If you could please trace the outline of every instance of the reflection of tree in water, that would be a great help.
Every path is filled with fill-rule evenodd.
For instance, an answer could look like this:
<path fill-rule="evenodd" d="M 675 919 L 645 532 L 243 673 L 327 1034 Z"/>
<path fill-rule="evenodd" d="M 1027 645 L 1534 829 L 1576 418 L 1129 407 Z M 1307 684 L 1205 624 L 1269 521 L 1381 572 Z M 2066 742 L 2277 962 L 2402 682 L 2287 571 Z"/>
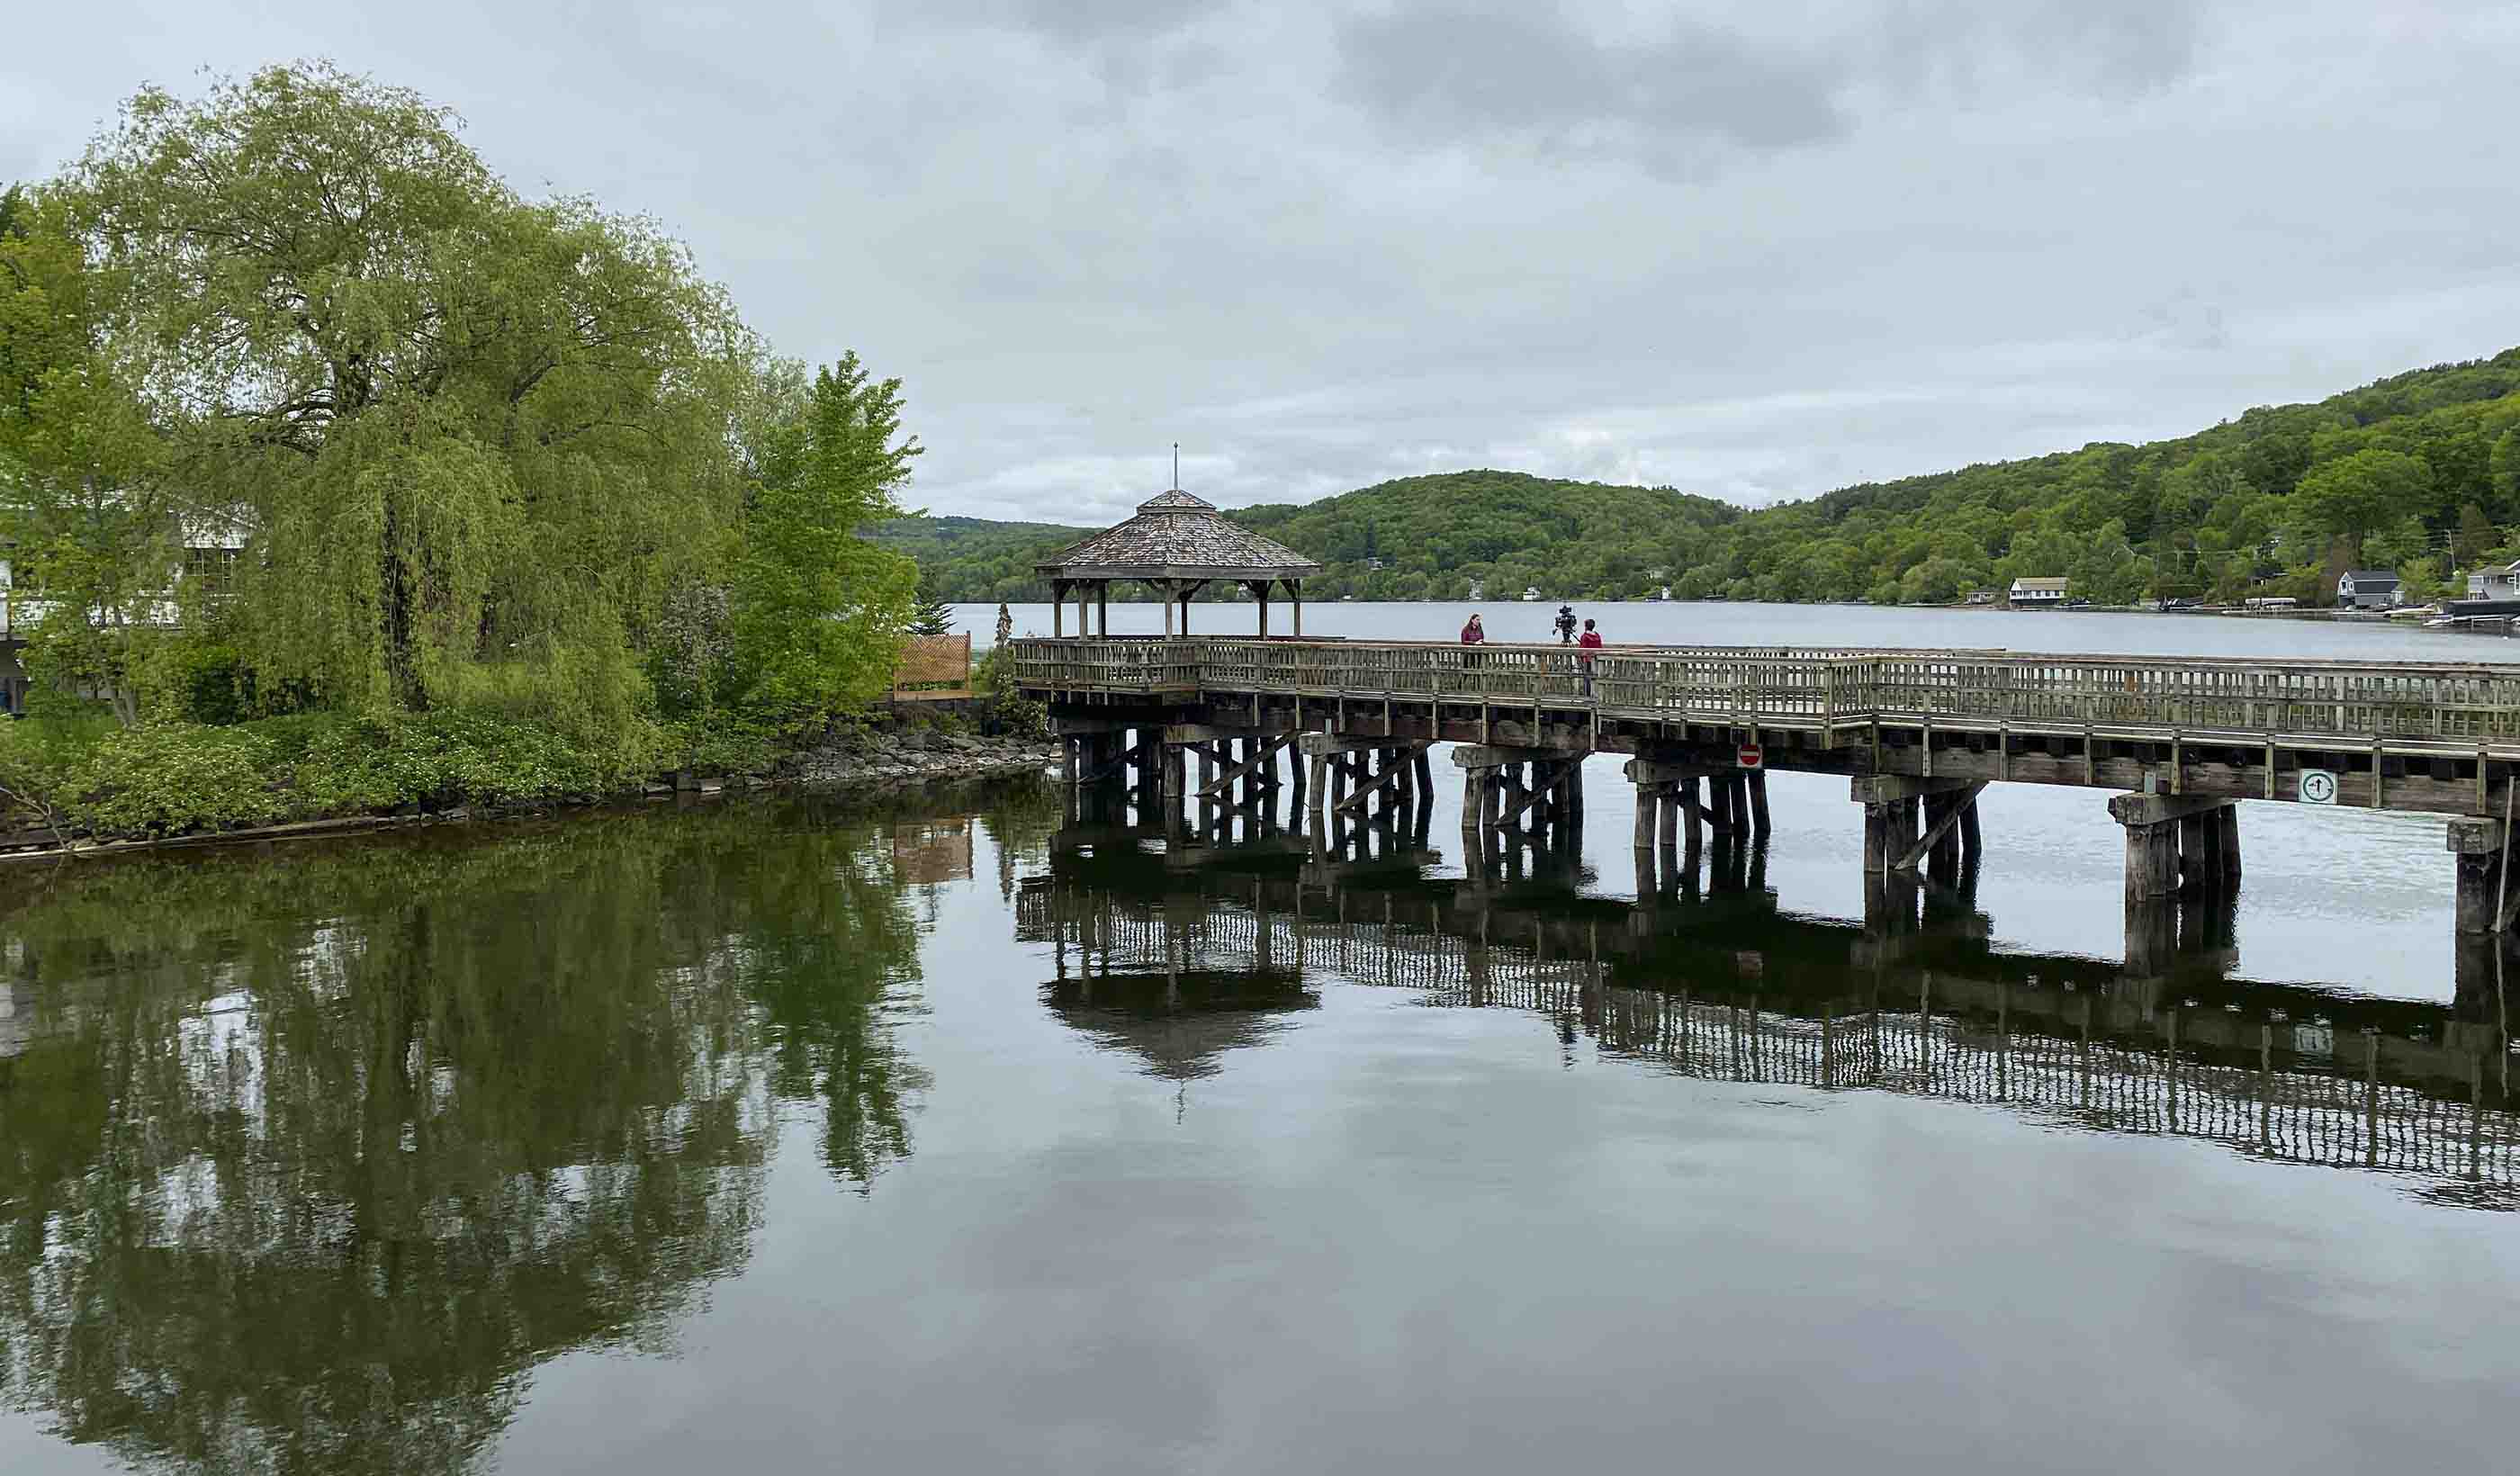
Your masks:
<path fill-rule="evenodd" d="M 828 1162 L 859 1185 L 910 1147 L 905 1100 L 921 1083 L 886 1029 L 918 944 L 879 828 L 863 818 L 774 827 L 754 810 L 588 821 L 490 840 L 349 847 L 281 860 L 105 870 L 0 912 L 0 979 L 38 1014 L 16 1055 L 0 1056 L 0 1395 L 52 1413 L 67 1439 L 110 1443 L 132 1460 L 211 1469 L 433 1471 L 463 1467 L 512 1416 L 533 1364 L 572 1347 L 657 1344 L 705 1284 L 745 1258 L 781 1097 L 819 1098 Z"/>

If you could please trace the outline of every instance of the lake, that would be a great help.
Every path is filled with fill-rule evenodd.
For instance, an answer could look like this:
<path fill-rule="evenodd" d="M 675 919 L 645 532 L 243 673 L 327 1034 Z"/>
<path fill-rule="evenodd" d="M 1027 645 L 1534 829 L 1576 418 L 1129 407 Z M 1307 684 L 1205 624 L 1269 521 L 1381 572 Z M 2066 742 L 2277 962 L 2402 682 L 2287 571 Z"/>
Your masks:
<path fill-rule="evenodd" d="M 2000 648 L 2031 652 L 2409 660 L 2443 662 L 2520 661 L 2520 642 L 2391 621 L 1930 606 L 1907 607 L 1699 602 L 1574 603 L 1579 617 L 1596 617 L 1606 642 L 1732 646 L 1846 646 L 1884 649 Z M 1552 624 L 1560 601 L 1538 603 L 1306 603 L 1303 612 L 1305 634 L 1359 639 L 1453 641 L 1472 611 L 1480 612 L 1491 642 L 1556 642 Z M 1256 607 L 1246 602 L 1192 604 L 1193 634 L 1247 635 L 1256 631 Z M 1113 603 L 1109 607 L 1114 635 L 1161 635 L 1163 607 L 1153 603 Z M 993 640 L 996 604 L 957 604 L 958 629 L 971 631 L 975 653 Z M 1050 635 L 1053 612 L 1045 603 L 1010 606 L 1017 635 Z M 1286 609 L 1282 599 L 1271 605 L 1272 632 L 1287 633 Z M 1076 634 L 1073 603 L 1064 616 L 1066 632 Z"/>
<path fill-rule="evenodd" d="M 869 801 L 755 796 L 0 878 L 0 1471 L 682 1472 L 734 1457 L 754 1470 L 1525 1471 L 1535 1464 L 1907 1471 L 2362 1470 L 2506 1465 L 2520 1335 L 2520 1146 L 2501 975 L 2453 946 L 2440 821 L 2244 803 L 2245 877 L 2232 916 L 2161 978 L 2123 971 L 2119 833 L 2094 794 L 2009 785 L 1986 800 L 1986 868 L 1895 936 L 1866 929 L 1859 815 L 1841 781 L 1775 774 L 1769 845 L 1716 855 L 1681 896 L 1637 895 L 1625 786 L 1606 758 L 1591 764 L 1583 848 L 1520 861 L 1510 886 L 1465 886 L 1453 804 L 1333 865 L 1277 834 L 1186 857 L 1062 843 L 1063 796 L 1030 780 Z M 2075 648 L 2475 659 L 2502 644 L 2384 628 L 2212 618 L 1622 604 L 1613 637 L 1877 643 Z M 1336 605 L 1306 612 L 1321 633 L 1447 635 L 1459 611 Z"/>

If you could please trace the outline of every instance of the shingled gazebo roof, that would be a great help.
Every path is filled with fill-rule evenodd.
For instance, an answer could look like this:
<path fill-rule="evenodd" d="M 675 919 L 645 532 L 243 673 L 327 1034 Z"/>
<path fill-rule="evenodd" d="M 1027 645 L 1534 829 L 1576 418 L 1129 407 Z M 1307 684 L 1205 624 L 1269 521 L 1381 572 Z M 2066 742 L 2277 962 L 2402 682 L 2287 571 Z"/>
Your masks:
<path fill-rule="evenodd" d="M 1035 565 L 1038 573 L 1058 580 L 1085 581 L 1150 579 L 1292 580 L 1319 574 L 1321 565 L 1284 546 L 1236 525 L 1204 500 L 1176 488 L 1142 503 L 1132 518 L 1058 552 Z"/>

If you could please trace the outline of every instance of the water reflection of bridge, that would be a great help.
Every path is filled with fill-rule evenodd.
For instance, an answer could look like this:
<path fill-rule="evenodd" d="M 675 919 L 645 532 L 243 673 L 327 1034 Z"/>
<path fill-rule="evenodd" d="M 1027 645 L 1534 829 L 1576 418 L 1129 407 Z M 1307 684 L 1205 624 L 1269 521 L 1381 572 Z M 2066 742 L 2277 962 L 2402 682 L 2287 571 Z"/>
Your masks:
<path fill-rule="evenodd" d="M 2503 1210 L 2520 1206 L 2520 1119 L 2514 1119 L 2508 1041 L 2495 980 L 2469 973 L 2453 1005 L 2380 1000 L 2318 987 L 2231 978 L 2228 938 L 2207 919 L 2137 971 L 2082 957 L 1998 954 L 1968 890 L 1915 885 L 1874 902 L 1864 924 L 1780 913 L 1752 846 L 1718 855 L 1708 882 L 1636 903 L 1579 896 L 1573 862 L 1537 855 L 1518 878 L 1455 881 L 1425 877 L 1423 834 L 1385 832 L 1331 858 L 1287 835 L 1165 851 L 1122 826 L 1076 832 L 1017 897 L 1017 936 L 1054 947 L 1054 1005 L 1125 997 L 1140 1019 L 1249 1008 L 1249 981 L 1266 980 L 1279 1010 L 1289 982 L 1314 987 L 1325 977 L 1417 991 L 1441 1006 L 1535 1010 L 1568 1040 L 1588 1034 L 1602 1051 L 1711 1079 L 1900 1092 L 1992 1103 L 2087 1130 L 2196 1136 L 2263 1158 L 2420 1174 L 2434 1196 Z"/>

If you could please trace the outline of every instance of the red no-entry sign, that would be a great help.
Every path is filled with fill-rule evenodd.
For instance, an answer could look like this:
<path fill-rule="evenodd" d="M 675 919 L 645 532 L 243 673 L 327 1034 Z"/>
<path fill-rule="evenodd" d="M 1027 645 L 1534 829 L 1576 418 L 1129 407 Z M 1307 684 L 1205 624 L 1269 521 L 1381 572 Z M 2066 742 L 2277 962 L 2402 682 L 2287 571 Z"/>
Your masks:
<path fill-rule="evenodd" d="M 1746 743 L 1739 746 L 1737 756 L 1738 767 L 1744 769 L 1760 769 L 1763 765 L 1763 749 L 1759 745 Z"/>

